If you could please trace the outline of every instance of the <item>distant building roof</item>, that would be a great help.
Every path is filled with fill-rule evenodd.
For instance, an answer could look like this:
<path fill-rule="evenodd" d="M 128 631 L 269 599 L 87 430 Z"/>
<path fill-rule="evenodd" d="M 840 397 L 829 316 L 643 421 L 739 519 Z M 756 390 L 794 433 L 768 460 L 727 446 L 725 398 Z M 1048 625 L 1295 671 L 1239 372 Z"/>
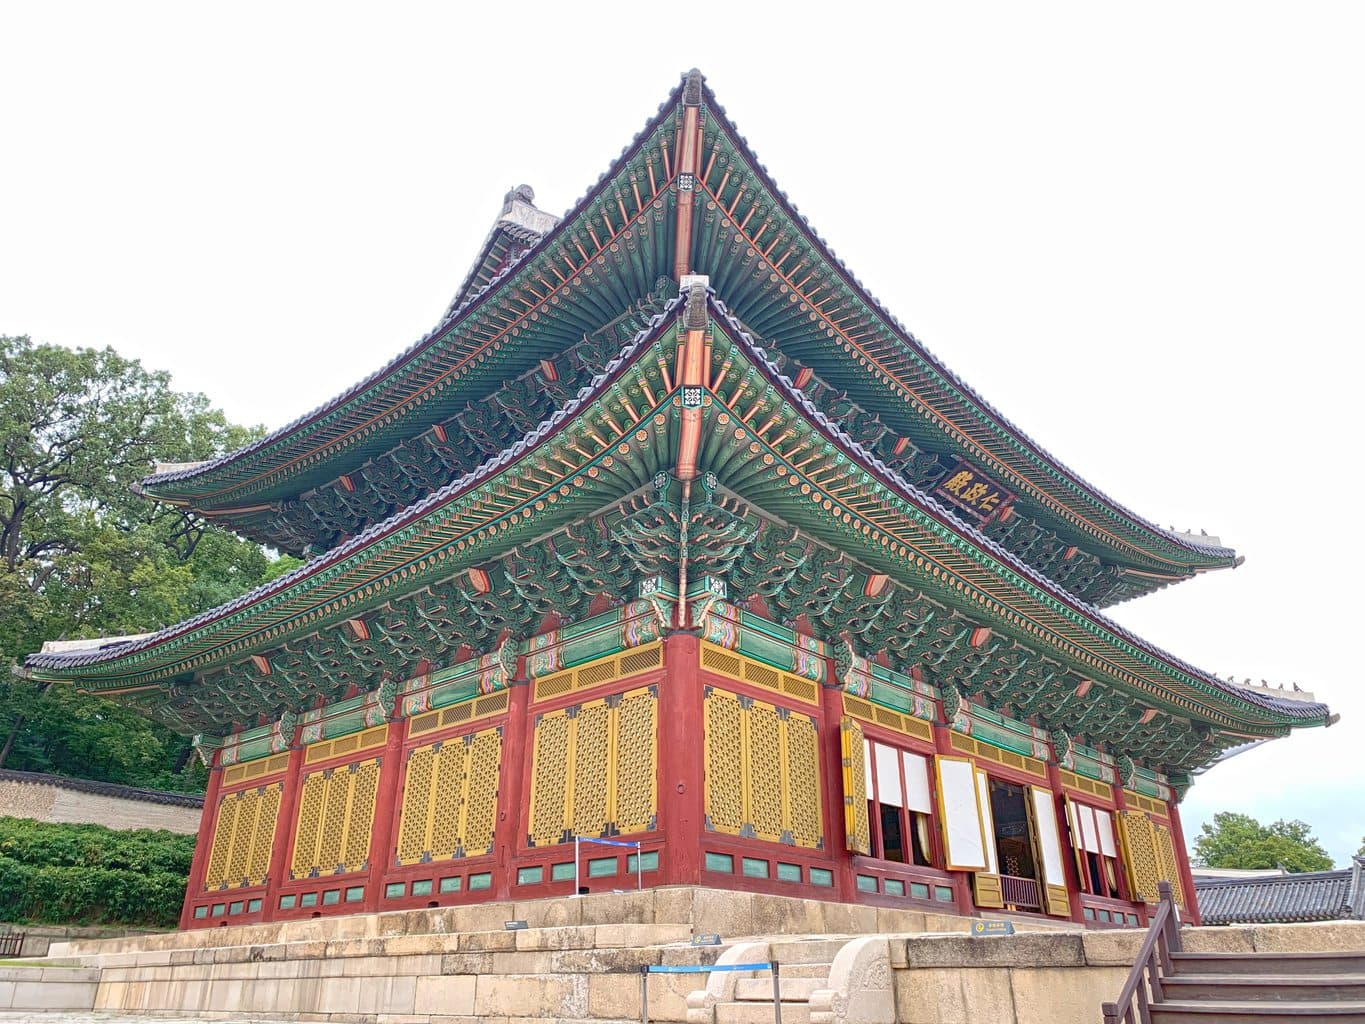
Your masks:
<path fill-rule="evenodd" d="M 1356 857 L 1349 868 L 1330 871 L 1232 879 L 1195 878 L 1195 889 L 1201 920 L 1206 925 L 1302 922 L 1347 919 L 1365 920 L 1365 858 Z"/>
<path fill-rule="evenodd" d="M 7 781 L 40 785 L 48 785 L 105 796 L 165 805 L 198 808 L 203 806 L 204 796 L 194 794 L 147 789 L 99 781 L 40 773 L 0 769 L 0 781 Z"/>

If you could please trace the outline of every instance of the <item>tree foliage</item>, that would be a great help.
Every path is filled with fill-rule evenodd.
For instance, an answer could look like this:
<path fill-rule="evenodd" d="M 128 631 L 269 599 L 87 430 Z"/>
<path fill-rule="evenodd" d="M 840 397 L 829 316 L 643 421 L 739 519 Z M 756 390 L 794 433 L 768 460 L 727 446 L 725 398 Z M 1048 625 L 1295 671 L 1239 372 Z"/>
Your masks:
<path fill-rule="evenodd" d="M 1304 822 L 1278 820 L 1266 827 L 1248 815 L 1230 812 L 1214 814 L 1213 823 L 1204 823 L 1194 842 L 1195 863 L 1205 867 L 1245 869 L 1270 869 L 1281 867 L 1292 873 L 1329 870 L 1333 867 L 1332 859 L 1311 832 L 1310 826 Z"/>
<path fill-rule="evenodd" d="M 107 348 L 70 350 L 17 337 L 0 337 L 0 659 L 13 664 L 47 640 L 144 632 L 177 622 L 232 598 L 298 562 L 271 559 L 265 551 L 179 510 L 135 494 L 131 486 L 150 472 L 155 461 L 196 461 L 244 445 L 257 433 L 231 424 L 203 396 L 173 391 L 168 373 L 149 370 Z M 190 765 L 186 740 L 107 701 L 3 675 L 0 688 L 0 766 L 59 773 L 156 788 L 201 789 L 203 773 Z"/>
<path fill-rule="evenodd" d="M 58 924 L 119 924 L 172 927 L 177 921 L 193 853 L 194 837 L 161 830 L 116 831 L 99 825 L 42 823 L 0 816 L 0 921 Z"/>

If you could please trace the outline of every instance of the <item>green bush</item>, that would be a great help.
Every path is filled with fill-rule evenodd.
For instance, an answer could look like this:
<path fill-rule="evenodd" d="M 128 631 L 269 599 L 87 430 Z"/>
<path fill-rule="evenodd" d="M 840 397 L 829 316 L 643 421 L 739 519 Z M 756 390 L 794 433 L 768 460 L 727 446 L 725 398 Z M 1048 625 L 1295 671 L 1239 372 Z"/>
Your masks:
<path fill-rule="evenodd" d="M 43 823 L 0 816 L 0 920 L 27 923 L 86 925 L 91 924 L 120 924 L 170 927 L 176 924 L 184 896 L 195 838 L 163 831 L 143 830 L 118 831 L 96 825 Z"/>

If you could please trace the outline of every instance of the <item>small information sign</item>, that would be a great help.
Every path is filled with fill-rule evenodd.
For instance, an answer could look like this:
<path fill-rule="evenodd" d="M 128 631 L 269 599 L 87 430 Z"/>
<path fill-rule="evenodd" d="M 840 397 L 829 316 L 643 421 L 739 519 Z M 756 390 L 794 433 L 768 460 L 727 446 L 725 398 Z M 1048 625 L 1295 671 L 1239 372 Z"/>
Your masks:
<path fill-rule="evenodd" d="M 528 928 L 528 922 L 524 920 L 515 920 L 505 922 L 505 930 L 524 930 Z"/>
<path fill-rule="evenodd" d="M 1003 936 L 1015 934 L 1013 923 L 1009 921 L 987 921 L 979 920 L 973 922 L 971 928 L 971 935 L 978 937 Z"/>
<path fill-rule="evenodd" d="M 691 946 L 709 946 L 721 944 L 721 935 L 714 933 L 694 935 L 691 940 Z"/>

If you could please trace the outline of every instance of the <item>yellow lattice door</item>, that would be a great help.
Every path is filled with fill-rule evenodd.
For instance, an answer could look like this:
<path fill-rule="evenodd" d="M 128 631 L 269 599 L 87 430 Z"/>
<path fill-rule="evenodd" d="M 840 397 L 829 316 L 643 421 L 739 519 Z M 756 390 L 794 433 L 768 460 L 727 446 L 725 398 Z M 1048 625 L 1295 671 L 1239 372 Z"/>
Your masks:
<path fill-rule="evenodd" d="M 575 835 L 598 836 L 653 830 L 656 821 L 657 691 L 651 686 L 543 714 L 536 723 L 533 756 L 529 845 L 540 846 L 570 841 Z"/>
<path fill-rule="evenodd" d="M 840 721 L 840 745 L 843 782 L 846 846 L 849 851 L 869 856 L 871 851 L 866 771 L 864 758 L 865 740 L 861 726 L 852 718 L 845 716 Z"/>
<path fill-rule="evenodd" d="M 205 889 L 221 889 L 257 885 L 264 882 L 267 874 L 282 791 L 282 782 L 268 786 L 234 792 L 221 797 L 204 882 Z"/>
<path fill-rule="evenodd" d="M 623 696 L 616 710 L 616 722 L 614 760 L 616 808 L 614 813 L 617 827 L 623 835 L 649 830 L 655 827 L 657 786 L 656 747 L 657 725 L 657 700 L 650 690 L 637 690 Z"/>
<path fill-rule="evenodd" d="M 502 734 L 501 727 L 478 732 L 467 738 L 465 746 L 465 786 L 463 792 L 463 849 L 466 856 L 475 856 L 488 853 L 492 850 L 499 791 L 498 783 L 501 760 Z"/>
<path fill-rule="evenodd" d="M 543 846 L 566 841 L 566 819 L 571 791 L 570 730 L 572 723 L 565 710 L 542 715 L 536 723 L 533 750 L 530 826 L 528 840 L 530 846 Z"/>
<path fill-rule="evenodd" d="M 738 835 L 745 824 L 744 787 L 745 763 L 743 745 L 743 713 L 738 696 L 711 688 L 705 696 L 705 811 L 708 828 L 720 833 Z"/>
<path fill-rule="evenodd" d="M 304 777 L 291 866 L 291 877 L 298 878 L 361 871 L 367 866 L 380 764 L 378 758 L 311 773 Z"/>
<path fill-rule="evenodd" d="M 1162 872 L 1158 858 L 1153 823 L 1145 813 L 1140 811 L 1119 811 L 1118 816 L 1120 838 L 1123 850 L 1125 866 L 1134 899 L 1153 904 L 1158 900 L 1158 882 L 1161 878 Z"/>
<path fill-rule="evenodd" d="M 718 832 L 818 849 L 823 843 L 818 761 L 818 736 L 811 716 L 710 687 L 705 698 L 705 796 L 707 829 Z"/>
<path fill-rule="evenodd" d="M 397 864 L 404 865 L 419 863 L 432 848 L 431 835 L 435 818 L 433 803 L 436 776 L 439 770 L 439 752 L 442 747 L 440 743 L 413 749 L 409 752 L 406 767 L 396 851 Z"/>
<path fill-rule="evenodd" d="M 240 802 L 235 794 L 228 794 L 221 799 L 218 807 L 209 858 L 204 877 L 204 889 L 211 890 L 222 888 L 227 875 L 227 866 L 231 851 L 232 840 Z"/>
<path fill-rule="evenodd" d="M 745 766 L 745 780 L 748 793 L 748 835 L 770 841 L 780 841 L 783 835 L 782 766 L 782 723 L 775 708 L 755 701 L 747 709 L 747 754 Z"/>
<path fill-rule="evenodd" d="M 808 716 L 793 713 L 784 721 L 786 762 L 783 778 L 786 782 L 787 819 L 791 838 L 795 845 L 807 848 L 817 848 L 823 842 L 823 821 L 819 774 L 819 740 L 815 724 Z"/>
<path fill-rule="evenodd" d="M 491 850 L 497 803 L 502 731 L 497 727 L 410 750 L 403 790 L 396 853 L 397 862 L 404 865 L 483 854 Z"/>
<path fill-rule="evenodd" d="M 581 705 L 574 722 L 573 761 L 573 800 L 569 827 L 574 835 L 599 836 L 604 834 L 610 818 L 609 804 L 613 783 L 610 754 L 612 708 L 603 700 Z"/>
<path fill-rule="evenodd" d="M 1156 850 L 1156 856 L 1160 869 L 1160 879 L 1169 881 L 1172 887 L 1174 900 L 1183 910 L 1185 901 L 1179 863 L 1171 830 L 1160 823 L 1153 823 L 1153 832 Z"/>

